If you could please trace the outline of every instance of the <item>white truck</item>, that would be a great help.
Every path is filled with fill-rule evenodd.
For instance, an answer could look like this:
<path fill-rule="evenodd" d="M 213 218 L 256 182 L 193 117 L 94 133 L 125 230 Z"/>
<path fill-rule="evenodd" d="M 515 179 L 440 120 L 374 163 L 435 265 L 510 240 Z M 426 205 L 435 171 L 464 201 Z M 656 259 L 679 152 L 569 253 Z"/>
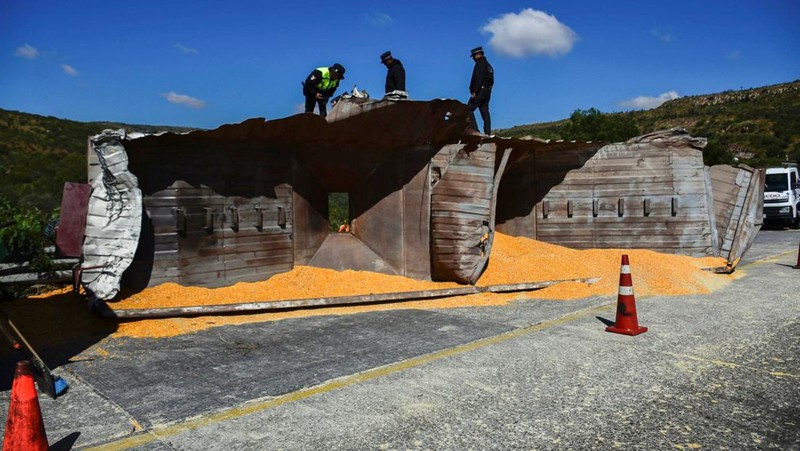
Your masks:
<path fill-rule="evenodd" d="M 794 229 L 800 228 L 800 176 L 796 165 L 787 164 L 782 167 L 767 168 L 766 173 L 763 211 L 765 222 L 774 223 L 783 223 Z"/>

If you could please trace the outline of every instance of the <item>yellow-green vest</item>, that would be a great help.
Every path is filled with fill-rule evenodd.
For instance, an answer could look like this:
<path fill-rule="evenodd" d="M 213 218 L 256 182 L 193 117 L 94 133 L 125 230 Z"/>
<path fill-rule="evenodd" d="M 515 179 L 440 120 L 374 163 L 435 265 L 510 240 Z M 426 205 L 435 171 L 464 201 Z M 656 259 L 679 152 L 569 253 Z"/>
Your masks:
<path fill-rule="evenodd" d="M 340 80 L 332 80 L 330 77 L 330 69 L 327 67 L 321 67 L 316 69 L 322 73 L 322 78 L 316 86 L 320 91 L 326 91 L 332 88 L 337 88 Z"/>

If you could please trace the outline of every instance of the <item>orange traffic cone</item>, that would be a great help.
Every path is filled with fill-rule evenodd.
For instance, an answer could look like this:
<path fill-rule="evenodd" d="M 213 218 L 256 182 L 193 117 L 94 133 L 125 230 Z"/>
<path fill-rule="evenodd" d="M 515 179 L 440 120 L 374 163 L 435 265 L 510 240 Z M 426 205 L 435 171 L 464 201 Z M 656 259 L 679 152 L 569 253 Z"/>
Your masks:
<path fill-rule="evenodd" d="M 13 383 L 2 450 L 10 451 L 19 450 L 48 450 L 48 444 L 33 377 L 33 369 L 30 361 L 19 361 L 17 365 Z"/>
<path fill-rule="evenodd" d="M 616 318 L 615 324 L 606 328 L 605 331 L 634 336 L 648 331 L 647 327 L 639 327 L 638 322 L 629 261 L 627 255 L 622 255 L 622 259 L 620 277 Z"/>

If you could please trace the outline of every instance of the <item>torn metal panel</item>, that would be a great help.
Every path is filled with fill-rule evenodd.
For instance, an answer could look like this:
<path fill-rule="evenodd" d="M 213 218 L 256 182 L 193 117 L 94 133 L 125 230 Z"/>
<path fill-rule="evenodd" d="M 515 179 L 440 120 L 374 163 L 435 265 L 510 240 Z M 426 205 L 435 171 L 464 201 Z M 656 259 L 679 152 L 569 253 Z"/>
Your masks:
<path fill-rule="evenodd" d="M 484 269 L 488 261 L 494 230 L 494 216 L 497 193 L 496 186 L 500 181 L 505 163 L 495 172 L 496 148 L 495 144 L 487 143 L 474 147 L 462 144 L 443 147 L 432 160 L 431 171 L 431 249 L 433 260 L 433 277 L 438 280 L 453 280 L 464 283 L 475 283 Z"/>
<path fill-rule="evenodd" d="M 142 210 L 142 194 L 138 187 L 138 180 L 128 169 L 128 157 L 121 142 L 124 138 L 124 131 L 107 131 L 94 137 L 91 142 L 99 162 L 100 175 L 92 179 L 92 192 L 89 204 L 83 252 L 83 257 L 81 281 L 86 289 L 94 296 L 100 299 L 111 299 L 119 292 L 122 274 L 132 262 L 140 238 Z"/>
<path fill-rule="evenodd" d="M 734 167 L 726 165 L 720 165 L 709 168 L 709 175 L 711 186 L 710 190 L 713 194 L 715 219 L 719 240 L 719 256 L 725 258 L 729 267 L 735 265 L 749 247 L 753 239 L 761 227 L 763 219 L 763 198 L 765 173 L 765 169 L 755 169 L 745 165 Z"/>
<path fill-rule="evenodd" d="M 675 128 L 671 129 L 657 131 L 632 138 L 625 143 L 630 144 L 647 144 L 654 147 L 663 148 L 691 148 L 701 150 L 707 145 L 707 138 L 691 136 L 684 128 Z"/>

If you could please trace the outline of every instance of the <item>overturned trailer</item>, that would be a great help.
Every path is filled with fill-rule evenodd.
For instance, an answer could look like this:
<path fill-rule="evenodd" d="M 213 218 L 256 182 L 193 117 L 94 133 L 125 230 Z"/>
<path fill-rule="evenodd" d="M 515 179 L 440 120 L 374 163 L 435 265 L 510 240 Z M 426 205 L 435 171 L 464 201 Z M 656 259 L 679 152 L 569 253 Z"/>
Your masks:
<path fill-rule="evenodd" d="M 626 142 L 604 145 L 593 148 L 567 143 L 525 146 L 509 142 L 514 149 L 499 188 L 497 230 L 510 235 L 524 236 L 573 248 L 643 248 L 661 252 L 700 256 L 716 256 L 725 258 L 729 267 L 733 266 L 748 248 L 762 224 L 764 171 L 744 166 L 704 166 L 701 151 L 707 139 L 691 137 L 684 129 L 672 129 L 635 137 Z"/>
<path fill-rule="evenodd" d="M 98 299 L 111 300 L 122 287 L 138 289 L 167 282 L 212 287 L 265 279 L 298 265 L 373 271 L 416 278 L 475 284 L 487 264 L 495 230 L 578 248 L 600 247 L 645 248 L 679 254 L 724 256 L 732 266 L 748 246 L 760 226 L 763 173 L 747 168 L 704 168 L 700 149 L 705 141 L 676 130 L 647 135 L 622 143 L 550 142 L 465 136 L 466 106 L 452 99 L 423 102 L 357 99 L 338 103 L 326 120 L 308 113 L 271 121 L 255 119 L 209 131 L 134 137 L 108 130 L 89 142 L 89 178 L 94 190 L 88 211 L 80 282 Z M 331 232 L 328 201 L 331 193 L 347 193 L 351 221 L 349 234 Z"/>

